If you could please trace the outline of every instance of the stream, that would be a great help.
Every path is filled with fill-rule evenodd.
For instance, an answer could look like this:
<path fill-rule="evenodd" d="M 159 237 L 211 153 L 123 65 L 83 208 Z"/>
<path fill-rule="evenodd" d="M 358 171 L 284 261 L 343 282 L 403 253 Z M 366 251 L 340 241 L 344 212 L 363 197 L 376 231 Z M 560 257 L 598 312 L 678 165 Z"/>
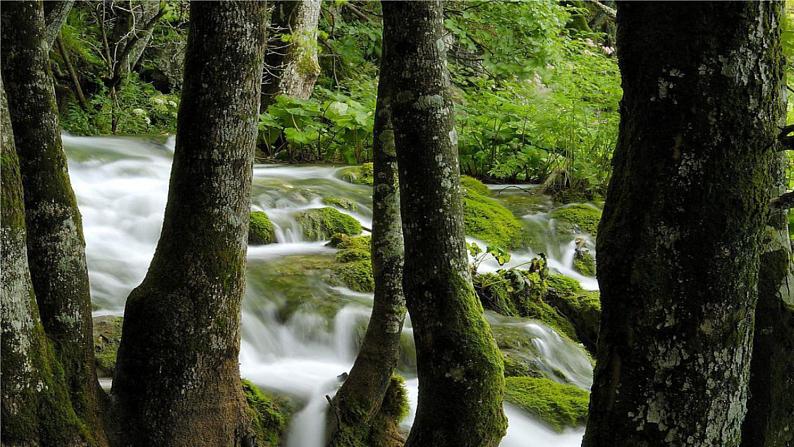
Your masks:
<path fill-rule="evenodd" d="M 242 308 L 241 376 L 276 394 L 288 395 L 301 404 L 288 429 L 287 447 L 323 447 L 324 417 L 328 406 L 325 396 L 333 394 L 339 385 L 337 377 L 351 367 L 371 310 L 372 295 L 329 285 L 319 277 L 299 272 L 301 263 L 334 255 L 335 250 L 320 242 L 307 242 L 292 215 L 297 210 L 324 207 L 323 197 L 342 197 L 357 203 L 357 212 L 340 210 L 358 219 L 366 227 L 371 227 L 371 187 L 343 182 L 337 176 L 340 168 L 329 166 L 254 165 L 252 209 L 265 210 L 276 227 L 277 244 L 249 247 L 246 294 Z M 83 219 L 94 316 L 122 315 L 127 294 L 143 280 L 158 240 L 166 202 L 174 139 L 79 137 L 63 135 L 71 179 Z M 490 324 L 523 327 L 533 347 L 531 353 L 545 369 L 563 375 L 567 381 L 588 390 L 592 382 L 591 363 L 581 347 L 561 337 L 538 321 L 506 317 L 487 311 Z M 583 428 L 557 433 L 512 405 L 504 405 L 510 424 L 502 447 L 578 447 L 581 443 Z M 548 239 L 546 251 L 550 268 L 578 280 L 585 289 L 597 289 L 596 279 L 580 275 L 571 269 L 575 244 L 572 240 Z M 411 403 L 411 415 L 402 423 L 407 430 L 412 421 L 418 393 L 411 327 L 406 321 L 399 371 L 405 377 Z M 542 234 L 552 234 L 554 223 L 543 210 L 527 210 L 523 218 Z M 535 255 L 530 251 L 513 252 L 509 266 L 524 263 Z M 491 271 L 500 268 L 494 261 L 485 261 L 478 270 Z M 522 193 L 518 188 L 504 190 L 504 196 Z M 503 190 L 505 185 L 489 187 Z"/>

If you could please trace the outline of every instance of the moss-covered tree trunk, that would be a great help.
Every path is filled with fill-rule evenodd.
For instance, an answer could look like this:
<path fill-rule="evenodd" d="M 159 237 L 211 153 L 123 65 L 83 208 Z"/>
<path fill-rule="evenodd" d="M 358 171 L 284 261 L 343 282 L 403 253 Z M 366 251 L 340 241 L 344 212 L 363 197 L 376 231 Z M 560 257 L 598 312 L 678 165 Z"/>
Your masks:
<path fill-rule="evenodd" d="M 0 146 L 2 194 L 2 208 L 0 236 L 0 248 L 2 255 L 0 262 L 0 327 L 2 378 L 0 382 L 0 403 L 2 407 L 2 429 L 0 435 L 3 446 L 69 446 L 96 445 L 95 441 L 74 412 L 61 366 L 52 351 L 40 320 L 28 266 L 26 242 L 25 211 L 22 183 L 5 93 L 0 82 Z"/>
<path fill-rule="evenodd" d="M 402 286 L 402 274 L 404 250 L 400 210 L 398 173 L 391 113 L 390 78 L 395 60 L 384 54 L 381 64 L 374 129 L 372 252 L 372 263 L 375 286 L 373 308 L 365 336 L 354 365 L 335 398 L 328 419 L 330 433 L 327 445 L 343 447 L 358 445 L 367 445 L 372 423 L 381 406 L 399 357 L 400 340 L 406 309 Z"/>
<path fill-rule="evenodd" d="M 394 135 L 399 165 L 399 178 L 405 252 L 403 286 L 414 329 L 420 386 L 417 413 L 406 446 L 432 446 L 481 447 L 496 446 L 505 433 L 506 421 L 502 408 L 504 380 L 502 360 L 472 285 L 465 244 L 456 136 L 443 36 L 443 7 L 440 1 L 422 2 L 383 2 L 385 54 L 401 65 L 389 77 Z"/>
<path fill-rule="evenodd" d="M 266 66 L 263 78 L 262 103 L 263 111 L 279 94 L 306 100 L 310 97 L 320 71 L 318 60 L 318 45 L 317 41 L 318 25 L 321 8 L 321 0 L 279 0 L 274 3 L 270 24 L 270 32 Z"/>
<path fill-rule="evenodd" d="M 743 427 L 742 447 L 791 447 L 794 443 L 794 365 L 794 273 L 791 261 L 791 243 L 789 239 L 786 210 L 773 207 L 764 236 L 758 286 L 759 296 L 755 319 L 755 328 L 750 377 L 750 394 L 747 414 Z M 773 194 L 779 195 L 785 192 L 786 180 L 786 157 L 781 155 L 773 166 L 773 176 L 776 182 Z"/>
<path fill-rule="evenodd" d="M 244 288 L 246 245 L 249 216 L 253 153 L 257 130 L 259 95 L 266 34 L 266 8 L 264 2 L 193 2 L 191 6 L 183 93 L 178 117 L 176 145 L 163 227 L 154 257 L 144 281 L 128 297 L 113 389 L 121 428 L 120 445 L 141 446 L 221 446 L 251 445 L 250 417 L 241 390 L 238 364 L 240 311 Z"/>
<path fill-rule="evenodd" d="M 90 295 L 81 218 L 68 175 L 66 157 L 62 147 L 57 107 L 50 67 L 46 38 L 43 6 L 41 2 L 27 1 L 4 3 L 2 10 L 2 75 L 6 91 L 22 178 L 26 213 L 28 263 L 44 329 L 51 340 L 57 357 L 63 367 L 74 409 L 96 435 L 99 442 L 105 442 L 100 419 L 100 400 L 102 396 L 97 380 L 94 362 Z"/>
<path fill-rule="evenodd" d="M 739 445 L 746 405 L 762 236 L 768 217 L 777 124 L 784 110 L 781 103 L 782 56 L 779 38 L 782 3 L 746 2 L 712 3 L 618 3 L 618 46 L 624 93 L 618 144 L 613 159 L 613 172 L 597 240 L 598 270 L 603 312 L 589 418 L 583 445 L 587 447 L 692 445 L 729 447 Z"/>
<path fill-rule="evenodd" d="M 47 44 L 51 48 L 60 32 L 60 30 L 68 15 L 73 5 L 75 0 L 55 0 L 44 2 L 44 10 L 46 27 L 45 32 L 45 40 Z"/>

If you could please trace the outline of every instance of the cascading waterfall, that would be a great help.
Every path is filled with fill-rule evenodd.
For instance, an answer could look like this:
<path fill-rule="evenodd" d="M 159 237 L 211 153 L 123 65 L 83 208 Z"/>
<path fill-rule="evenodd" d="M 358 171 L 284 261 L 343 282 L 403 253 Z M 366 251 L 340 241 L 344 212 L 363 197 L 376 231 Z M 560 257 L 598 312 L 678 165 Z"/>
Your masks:
<path fill-rule="evenodd" d="M 371 309 L 372 295 L 328 285 L 319 278 L 302 277 L 300 283 L 287 286 L 269 268 L 279 263 L 296 264 L 307 257 L 331 257 L 335 251 L 321 242 L 306 242 L 293 215 L 296 211 L 326 206 L 323 197 L 343 197 L 358 204 L 357 213 L 339 209 L 359 220 L 364 227 L 371 228 L 371 193 L 369 187 L 346 183 L 337 178 L 338 167 L 259 165 L 255 166 L 251 208 L 266 211 L 276 228 L 277 244 L 249 247 L 247 288 L 242 314 L 241 375 L 268 390 L 288 395 L 304 405 L 293 418 L 287 438 L 288 447 L 322 447 L 327 403 L 324 396 L 333 394 L 339 385 L 338 375 L 350 369 Z M 174 141 L 172 137 L 164 142 L 138 138 L 64 136 L 70 173 L 83 218 L 94 315 L 122 315 L 127 294 L 143 280 L 158 239 L 166 201 Z M 524 329 L 536 349 L 540 365 L 563 374 L 569 382 L 588 389 L 592 382 L 592 367 L 584 350 L 542 325 L 525 319 L 508 318 L 488 312 L 491 325 L 511 325 Z M 511 405 L 505 404 L 510 426 L 501 446 L 570 447 L 581 445 L 582 429 L 556 433 Z M 547 248 L 548 266 L 579 281 L 585 289 L 597 289 L 596 280 L 576 273 L 571 266 L 575 244 L 569 241 L 553 242 Z M 406 321 L 404 358 L 400 364 L 400 373 L 405 376 L 413 413 L 418 390 L 413 357 L 410 321 Z M 527 221 L 547 228 L 554 224 L 545 213 L 525 215 Z M 530 252 L 514 252 L 508 267 L 525 263 L 535 255 Z M 279 304 L 298 300 L 293 313 L 280 315 Z M 489 259 L 480 266 L 480 271 L 492 271 L 501 267 Z M 402 425 L 411 426 L 412 413 Z M 316 307 L 302 302 L 323 304 Z"/>

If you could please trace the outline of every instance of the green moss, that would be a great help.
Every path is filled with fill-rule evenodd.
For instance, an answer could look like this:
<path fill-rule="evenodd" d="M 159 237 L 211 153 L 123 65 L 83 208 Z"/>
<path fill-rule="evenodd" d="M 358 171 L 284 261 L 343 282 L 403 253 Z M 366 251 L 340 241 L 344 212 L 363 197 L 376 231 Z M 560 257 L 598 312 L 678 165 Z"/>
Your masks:
<path fill-rule="evenodd" d="M 341 212 L 334 208 L 326 207 L 324 208 L 310 209 L 298 213 L 295 217 L 302 228 L 304 237 L 308 240 L 324 240 L 329 239 L 335 234 L 339 233 L 347 235 L 356 235 L 362 233 L 362 228 L 359 222 L 354 218 Z"/>
<path fill-rule="evenodd" d="M 794 241 L 794 212 L 789 211 L 788 214 L 788 228 L 790 240 Z"/>
<path fill-rule="evenodd" d="M 337 197 L 324 197 L 322 200 L 323 203 L 330 206 L 334 206 L 340 208 L 351 211 L 358 211 L 358 204 L 350 199 Z"/>
<path fill-rule="evenodd" d="M 101 316 L 93 319 L 93 335 L 97 375 L 100 377 L 108 377 L 112 378 L 114 373 L 118 348 L 121 340 L 121 334 L 123 321 L 123 317 L 117 316 Z"/>
<path fill-rule="evenodd" d="M 508 249 L 523 247 L 526 243 L 526 239 L 523 224 L 512 212 L 497 201 L 489 197 L 490 193 L 487 187 L 480 182 L 472 178 L 463 176 L 461 182 L 463 189 L 464 221 L 466 234 L 483 241 L 488 244 Z"/>
<path fill-rule="evenodd" d="M 504 358 L 504 376 L 507 377 L 523 376 L 534 377 L 543 377 L 543 374 L 538 366 L 530 359 L 520 351 L 516 351 L 508 349 L 502 351 Z"/>
<path fill-rule="evenodd" d="M 563 275 L 555 274 L 551 274 L 546 278 L 547 286 L 554 289 L 559 293 L 564 294 L 570 294 L 580 292 L 583 290 L 579 282 L 572 278 Z"/>
<path fill-rule="evenodd" d="M 574 256 L 573 263 L 573 269 L 579 273 L 583 275 L 592 277 L 596 276 L 596 263 L 594 258 L 590 252 L 585 250 L 577 250 Z"/>
<path fill-rule="evenodd" d="M 276 242 L 274 226 L 265 212 L 259 211 L 254 211 L 250 213 L 248 240 L 249 245 L 263 245 Z"/>
<path fill-rule="evenodd" d="M 370 293 L 374 291 L 374 281 L 371 262 L 368 258 L 364 260 L 358 260 L 350 262 L 339 263 L 333 267 L 333 276 L 340 282 L 352 290 L 359 292 L 368 292 Z"/>
<path fill-rule="evenodd" d="M 597 234 L 598 225 L 601 217 L 601 210 L 593 205 L 581 203 L 564 206 L 556 209 L 551 212 L 549 216 L 558 221 L 557 222 L 558 231 L 565 233 L 587 233 L 595 237 Z"/>
<path fill-rule="evenodd" d="M 515 405 L 546 423 L 558 432 L 567 427 L 577 427 L 586 424 L 589 399 L 589 392 L 572 385 L 561 384 L 545 378 L 521 377 L 507 377 L 505 381 L 505 400 Z"/>
<path fill-rule="evenodd" d="M 288 401 L 268 395 L 250 381 L 242 379 L 242 387 L 248 405 L 255 437 L 255 445 L 261 447 L 277 447 L 281 445 L 283 436 L 286 430 L 289 419 L 294 410 Z"/>
<path fill-rule="evenodd" d="M 570 278 L 559 275 L 552 275 L 546 280 L 549 290 L 543 299 L 561 314 L 565 316 L 575 329 L 578 338 L 591 353 L 595 353 L 600 323 L 601 307 L 599 291 L 583 291 L 578 282 Z"/>
<path fill-rule="evenodd" d="M 340 170 L 339 175 L 341 179 L 349 183 L 367 185 L 372 186 L 374 182 L 373 165 L 372 163 L 365 163 L 361 165 L 346 167 Z"/>
<path fill-rule="evenodd" d="M 344 263 L 362 260 L 369 260 L 371 255 L 369 251 L 360 249 L 343 249 L 338 252 L 335 258 L 336 262 Z"/>
<path fill-rule="evenodd" d="M 369 252 L 371 251 L 371 237 L 367 235 L 365 236 L 350 236 L 346 234 L 334 234 L 327 245 L 341 250 L 348 249 L 363 250 Z"/>

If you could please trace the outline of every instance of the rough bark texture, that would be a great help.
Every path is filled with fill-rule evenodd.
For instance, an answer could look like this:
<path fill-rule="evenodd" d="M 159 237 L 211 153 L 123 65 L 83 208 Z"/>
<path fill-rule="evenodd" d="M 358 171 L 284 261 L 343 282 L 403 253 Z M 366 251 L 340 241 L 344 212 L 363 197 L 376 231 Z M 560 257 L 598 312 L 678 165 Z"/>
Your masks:
<path fill-rule="evenodd" d="M 271 16 L 270 33 L 265 73 L 263 77 L 262 110 L 266 109 L 276 96 L 281 95 L 304 99 L 309 99 L 320 71 L 317 53 L 317 30 L 322 0 L 281 0 L 275 2 Z"/>
<path fill-rule="evenodd" d="M 21 178 L 5 93 L 0 82 L 0 156 L 2 160 L 2 208 L 0 241 L 2 254 L 0 269 L 2 276 L 0 283 L 0 311 L 2 375 L 0 402 L 2 406 L 2 445 L 7 446 L 74 446 L 94 443 L 89 434 L 82 436 L 83 425 L 74 412 L 60 365 L 56 359 L 41 325 L 27 261 L 26 244 L 25 215 Z"/>
<path fill-rule="evenodd" d="M 619 62 L 623 79 L 620 131 L 606 203 L 597 241 L 598 271 L 603 311 L 585 447 L 643 446 L 739 446 L 747 396 L 762 235 L 767 223 L 777 128 L 781 114 L 782 55 L 779 39 L 782 3 L 747 2 L 678 4 L 658 2 L 618 3 Z"/>
<path fill-rule="evenodd" d="M 405 252 L 403 286 L 414 329 L 420 386 L 416 417 L 406 446 L 432 446 L 481 447 L 496 446 L 505 433 L 506 421 L 502 408 L 504 379 L 501 355 L 496 346 L 471 282 L 465 245 L 457 148 L 443 34 L 443 7 L 440 1 L 426 2 L 383 2 L 385 52 L 401 66 L 393 71 L 392 100 L 392 116 L 399 167 L 399 178 Z"/>
<path fill-rule="evenodd" d="M 381 74 L 379 83 L 374 130 L 374 163 L 372 250 L 372 261 L 375 284 L 373 308 L 365 336 L 359 353 L 349 375 L 336 395 L 328 418 L 330 434 L 328 440 L 328 446 L 346 447 L 367 444 L 371 424 L 381 406 L 399 357 L 400 339 L 406 310 L 402 284 L 402 274 L 404 249 L 400 210 L 398 172 L 391 113 L 391 100 L 390 89 L 393 58 L 386 56 L 381 59 Z"/>
<path fill-rule="evenodd" d="M 241 390 L 238 364 L 240 307 L 244 290 L 246 245 L 249 215 L 253 154 L 256 139 L 260 83 L 264 56 L 266 8 L 263 2 L 192 2 L 182 99 L 178 116 L 176 145 L 164 223 L 154 258 L 143 283 L 130 294 L 127 302 L 113 390 L 117 399 L 122 435 L 118 438 L 122 446 L 226 446 L 251 445 L 250 417 Z"/>
<path fill-rule="evenodd" d="M 52 341 L 56 356 L 63 368 L 74 409 L 86 422 L 101 443 L 105 441 L 99 415 L 101 394 L 97 381 L 94 363 L 90 294 L 83 240 L 81 218 L 71 186 L 61 140 L 56 101 L 50 69 L 42 2 L 29 1 L 5 3 L 2 9 L 2 74 L 5 86 L 23 183 L 26 214 L 28 260 L 33 286 L 45 331 Z"/>
<path fill-rule="evenodd" d="M 747 416 L 743 422 L 742 447 L 794 447 L 794 375 L 791 370 L 794 366 L 794 273 L 791 262 L 791 244 L 788 233 L 786 211 L 773 207 L 764 235 L 758 286 L 759 296 L 755 319 L 755 328 L 750 378 L 750 393 Z M 772 196 L 778 196 L 786 190 L 786 157 L 781 155 L 773 166 L 773 178 L 777 181 Z"/>
<path fill-rule="evenodd" d="M 65 21 L 73 5 L 75 0 L 57 0 L 44 2 L 44 10 L 46 27 L 45 32 L 45 38 L 48 48 L 52 47 L 52 46 L 60 32 L 61 27 Z"/>

